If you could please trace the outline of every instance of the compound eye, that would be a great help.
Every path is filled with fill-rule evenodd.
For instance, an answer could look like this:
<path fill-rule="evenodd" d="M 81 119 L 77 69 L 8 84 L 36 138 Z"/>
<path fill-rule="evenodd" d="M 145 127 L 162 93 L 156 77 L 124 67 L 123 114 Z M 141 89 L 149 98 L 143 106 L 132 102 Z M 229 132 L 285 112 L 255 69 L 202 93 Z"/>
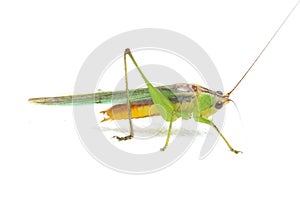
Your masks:
<path fill-rule="evenodd" d="M 219 101 L 217 103 L 216 101 L 215 108 L 217 109 L 221 109 L 223 106 L 223 102 Z"/>

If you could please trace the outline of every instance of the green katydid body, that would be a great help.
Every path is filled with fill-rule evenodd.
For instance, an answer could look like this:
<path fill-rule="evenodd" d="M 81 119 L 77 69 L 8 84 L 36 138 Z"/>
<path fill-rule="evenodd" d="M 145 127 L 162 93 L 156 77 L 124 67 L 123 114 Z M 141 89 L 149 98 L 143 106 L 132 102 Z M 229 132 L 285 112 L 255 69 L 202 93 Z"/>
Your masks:
<path fill-rule="evenodd" d="M 192 115 L 196 117 L 199 115 L 208 117 L 216 112 L 217 113 L 216 102 L 227 102 L 226 97 L 219 92 L 215 92 L 206 88 L 196 84 L 179 83 L 177 84 L 154 87 L 172 102 L 179 112 L 177 113 L 184 119 L 189 119 Z M 73 106 L 77 106 L 89 104 L 116 104 L 111 108 L 111 111 L 124 117 L 119 117 L 113 118 L 113 115 L 110 120 L 128 119 L 127 114 L 119 113 L 113 109 L 115 108 L 126 107 L 126 91 L 115 91 L 99 92 L 87 94 L 52 97 L 30 98 L 29 102 L 38 104 L 47 105 Z M 139 88 L 134 90 L 129 90 L 130 101 L 132 105 L 132 110 L 139 108 L 140 109 L 147 106 L 153 106 L 154 104 L 148 88 Z M 158 112 L 150 114 L 148 113 L 141 113 L 132 118 L 150 117 L 159 114 Z M 127 112 L 120 109 L 119 112 Z M 101 112 L 105 114 L 105 111 Z"/>
<path fill-rule="evenodd" d="M 165 150 L 168 145 L 172 128 L 172 123 L 179 118 L 188 119 L 193 117 L 195 121 L 208 124 L 214 127 L 226 142 L 226 143 L 232 152 L 239 153 L 239 151 L 234 150 L 229 144 L 222 134 L 209 118 L 212 115 L 225 104 L 229 102 L 229 96 L 228 94 L 224 96 L 221 92 L 216 92 L 195 84 L 188 84 L 184 83 L 155 87 L 151 84 L 143 73 L 133 57 L 130 50 L 126 49 L 124 53 L 125 76 L 126 84 L 126 91 L 102 92 L 88 94 L 53 97 L 31 98 L 28 102 L 47 105 L 81 105 L 95 103 L 118 103 L 107 110 L 99 112 L 107 116 L 103 121 L 112 120 L 128 119 L 130 126 L 130 135 L 123 137 L 113 136 L 119 140 L 126 140 L 130 139 L 134 136 L 134 132 L 132 124 L 132 119 L 160 115 L 166 121 L 170 123 L 167 137 L 165 145 L 161 150 Z M 126 59 L 127 55 L 130 57 L 148 87 L 134 90 L 128 90 L 127 67 Z"/>
<path fill-rule="evenodd" d="M 172 128 L 172 123 L 179 118 L 188 119 L 193 117 L 195 121 L 208 124 L 214 127 L 225 141 L 232 152 L 239 153 L 239 151 L 234 150 L 229 144 L 222 134 L 209 118 L 211 116 L 229 102 L 229 95 L 224 95 L 220 92 L 216 92 L 196 84 L 188 84 L 184 83 L 155 87 L 151 84 L 143 73 L 132 55 L 130 50 L 126 49 L 124 53 L 124 58 L 126 91 L 102 92 L 88 94 L 53 97 L 31 98 L 29 102 L 47 105 L 79 105 L 95 103 L 118 103 L 107 110 L 99 112 L 107 116 L 101 121 L 128 119 L 130 126 L 130 135 L 123 137 L 113 136 L 119 140 L 126 140 L 130 139 L 134 136 L 134 132 L 132 124 L 132 119 L 137 118 L 147 117 L 160 115 L 165 121 L 169 122 L 169 126 L 168 133 L 165 145 L 161 150 L 165 150 L 168 145 Z M 127 67 L 126 59 L 127 55 L 130 57 L 148 87 L 134 90 L 128 90 Z"/>

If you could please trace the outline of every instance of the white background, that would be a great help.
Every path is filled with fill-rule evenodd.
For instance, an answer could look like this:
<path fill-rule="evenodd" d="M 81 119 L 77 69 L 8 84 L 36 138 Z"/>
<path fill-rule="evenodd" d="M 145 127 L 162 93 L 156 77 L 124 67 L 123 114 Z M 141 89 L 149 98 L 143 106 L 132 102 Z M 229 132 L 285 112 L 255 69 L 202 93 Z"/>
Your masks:
<path fill-rule="evenodd" d="M 82 145 L 76 133 L 71 107 L 47 107 L 31 105 L 26 101 L 30 97 L 67 94 L 73 90 L 77 74 L 82 64 L 91 51 L 104 41 L 117 34 L 139 28 L 163 28 L 180 32 L 200 44 L 211 57 L 218 69 L 227 91 L 232 88 L 293 6 L 297 1 L 239 1 L 235 0 L 221 1 L 154 1 L 108 1 L 104 3 L 97 1 L 86 1 L 82 3 L 71 1 L 53 1 L 49 4 L 38 1 L 9 1 L 9 3 L 0 2 L 0 47 L 1 85 L 0 182 L 0 199 L 98 199 L 106 197 L 112 199 L 154 199 L 161 198 L 214 199 L 227 198 L 233 199 L 274 198 L 299 199 L 299 141 L 299 90 L 300 42 L 299 38 L 300 8 L 295 11 L 253 70 L 232 96 L 238 105 L 242 118 L 243 125 L 242 132 L 235 132 L 241 121 L 231 121 L 228 108 L 226 124 L 223 131 L 236 148 L 244 151 L 243 155 L 235 155 L 228 151 L 224 143 L 220 141 L 212 153 L 205 160 L 198 160 L 199 146 L 194 145 L 179 161 L 162 171 L 146 175 L 129 175 L 116 172 L 100 164 L 90 156 Z"/>

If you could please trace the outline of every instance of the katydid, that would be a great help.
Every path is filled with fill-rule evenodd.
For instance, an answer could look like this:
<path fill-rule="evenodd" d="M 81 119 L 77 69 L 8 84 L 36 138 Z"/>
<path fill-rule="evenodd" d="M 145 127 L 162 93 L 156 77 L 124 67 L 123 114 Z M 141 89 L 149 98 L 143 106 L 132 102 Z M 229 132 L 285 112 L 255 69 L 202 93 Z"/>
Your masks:
<path fill-rule="evenodd" d="M 165 143 L 161 150 L 164 151 L 168 146 L 172 129 L 173 122 L 180 118 L 187 120 L 193 118 L 196 122 L 200 122 L 212 126 L 218 133 L 231 151 L 237 154 L 242 152 L 233 148 L 210 118 L 215 113 L 232 100 L 229 98 L 231 94 L 246 76 L 269 45 L 299 3 L 299 0 L 261 51 L 248 69 L 231 91 L 225 94 L 219 91 L 214 91 L 196 84 L 179 83 L 171 85 L 155 87 L 150 82 L 137 63 L 130 50 L 126 49 L 124 53 L 124 60 L 126 91 L 116 91 L 100 92 L 88 94 L 53 97 L 30 98 L 28 102 L 47 105 L 78 105 L 96 103 L 102 104 L 109 103 L 118 103 L 110 108 L 100 112 L 107 116 L 101 122 L 112 120 L 119 120 L 128 119 L 130 127 L 130 134 L 124 137 L 113 136 L 120 141 L 128 140 L 134 137 L 134 132 L 132 123 L 132 119 L 156 116 L 161 116 L 165 121 L 169 122 L 169 126 Z M 128 86 L 127 67 L 127 57 L 129 57 L 143 79 L 147 87 L 134 90 L 129 90 Z"/>

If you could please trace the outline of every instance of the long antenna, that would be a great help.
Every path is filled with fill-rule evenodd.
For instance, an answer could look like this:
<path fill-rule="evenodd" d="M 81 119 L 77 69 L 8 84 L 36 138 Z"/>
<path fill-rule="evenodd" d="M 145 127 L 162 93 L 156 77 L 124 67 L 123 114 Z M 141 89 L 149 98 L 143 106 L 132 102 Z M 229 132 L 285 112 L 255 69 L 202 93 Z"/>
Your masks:
<path fill-rule="evenodd" d="M 252 68 L 263 53 L 266 49 L 277 34 L 282 27 L 286 22 L 292 13 L 296 8 L 298 5 L 300 1 L 300 0 L 299 0 L 292 9 L 283 21 L 271 38 L 262 50 L 258 55 L 254 61 L 249 68 L 238 82 L 231 91 L 226 94 L 227 97 L 231 96 L 230 95 L 237 87 L 245 77 Z"/>

